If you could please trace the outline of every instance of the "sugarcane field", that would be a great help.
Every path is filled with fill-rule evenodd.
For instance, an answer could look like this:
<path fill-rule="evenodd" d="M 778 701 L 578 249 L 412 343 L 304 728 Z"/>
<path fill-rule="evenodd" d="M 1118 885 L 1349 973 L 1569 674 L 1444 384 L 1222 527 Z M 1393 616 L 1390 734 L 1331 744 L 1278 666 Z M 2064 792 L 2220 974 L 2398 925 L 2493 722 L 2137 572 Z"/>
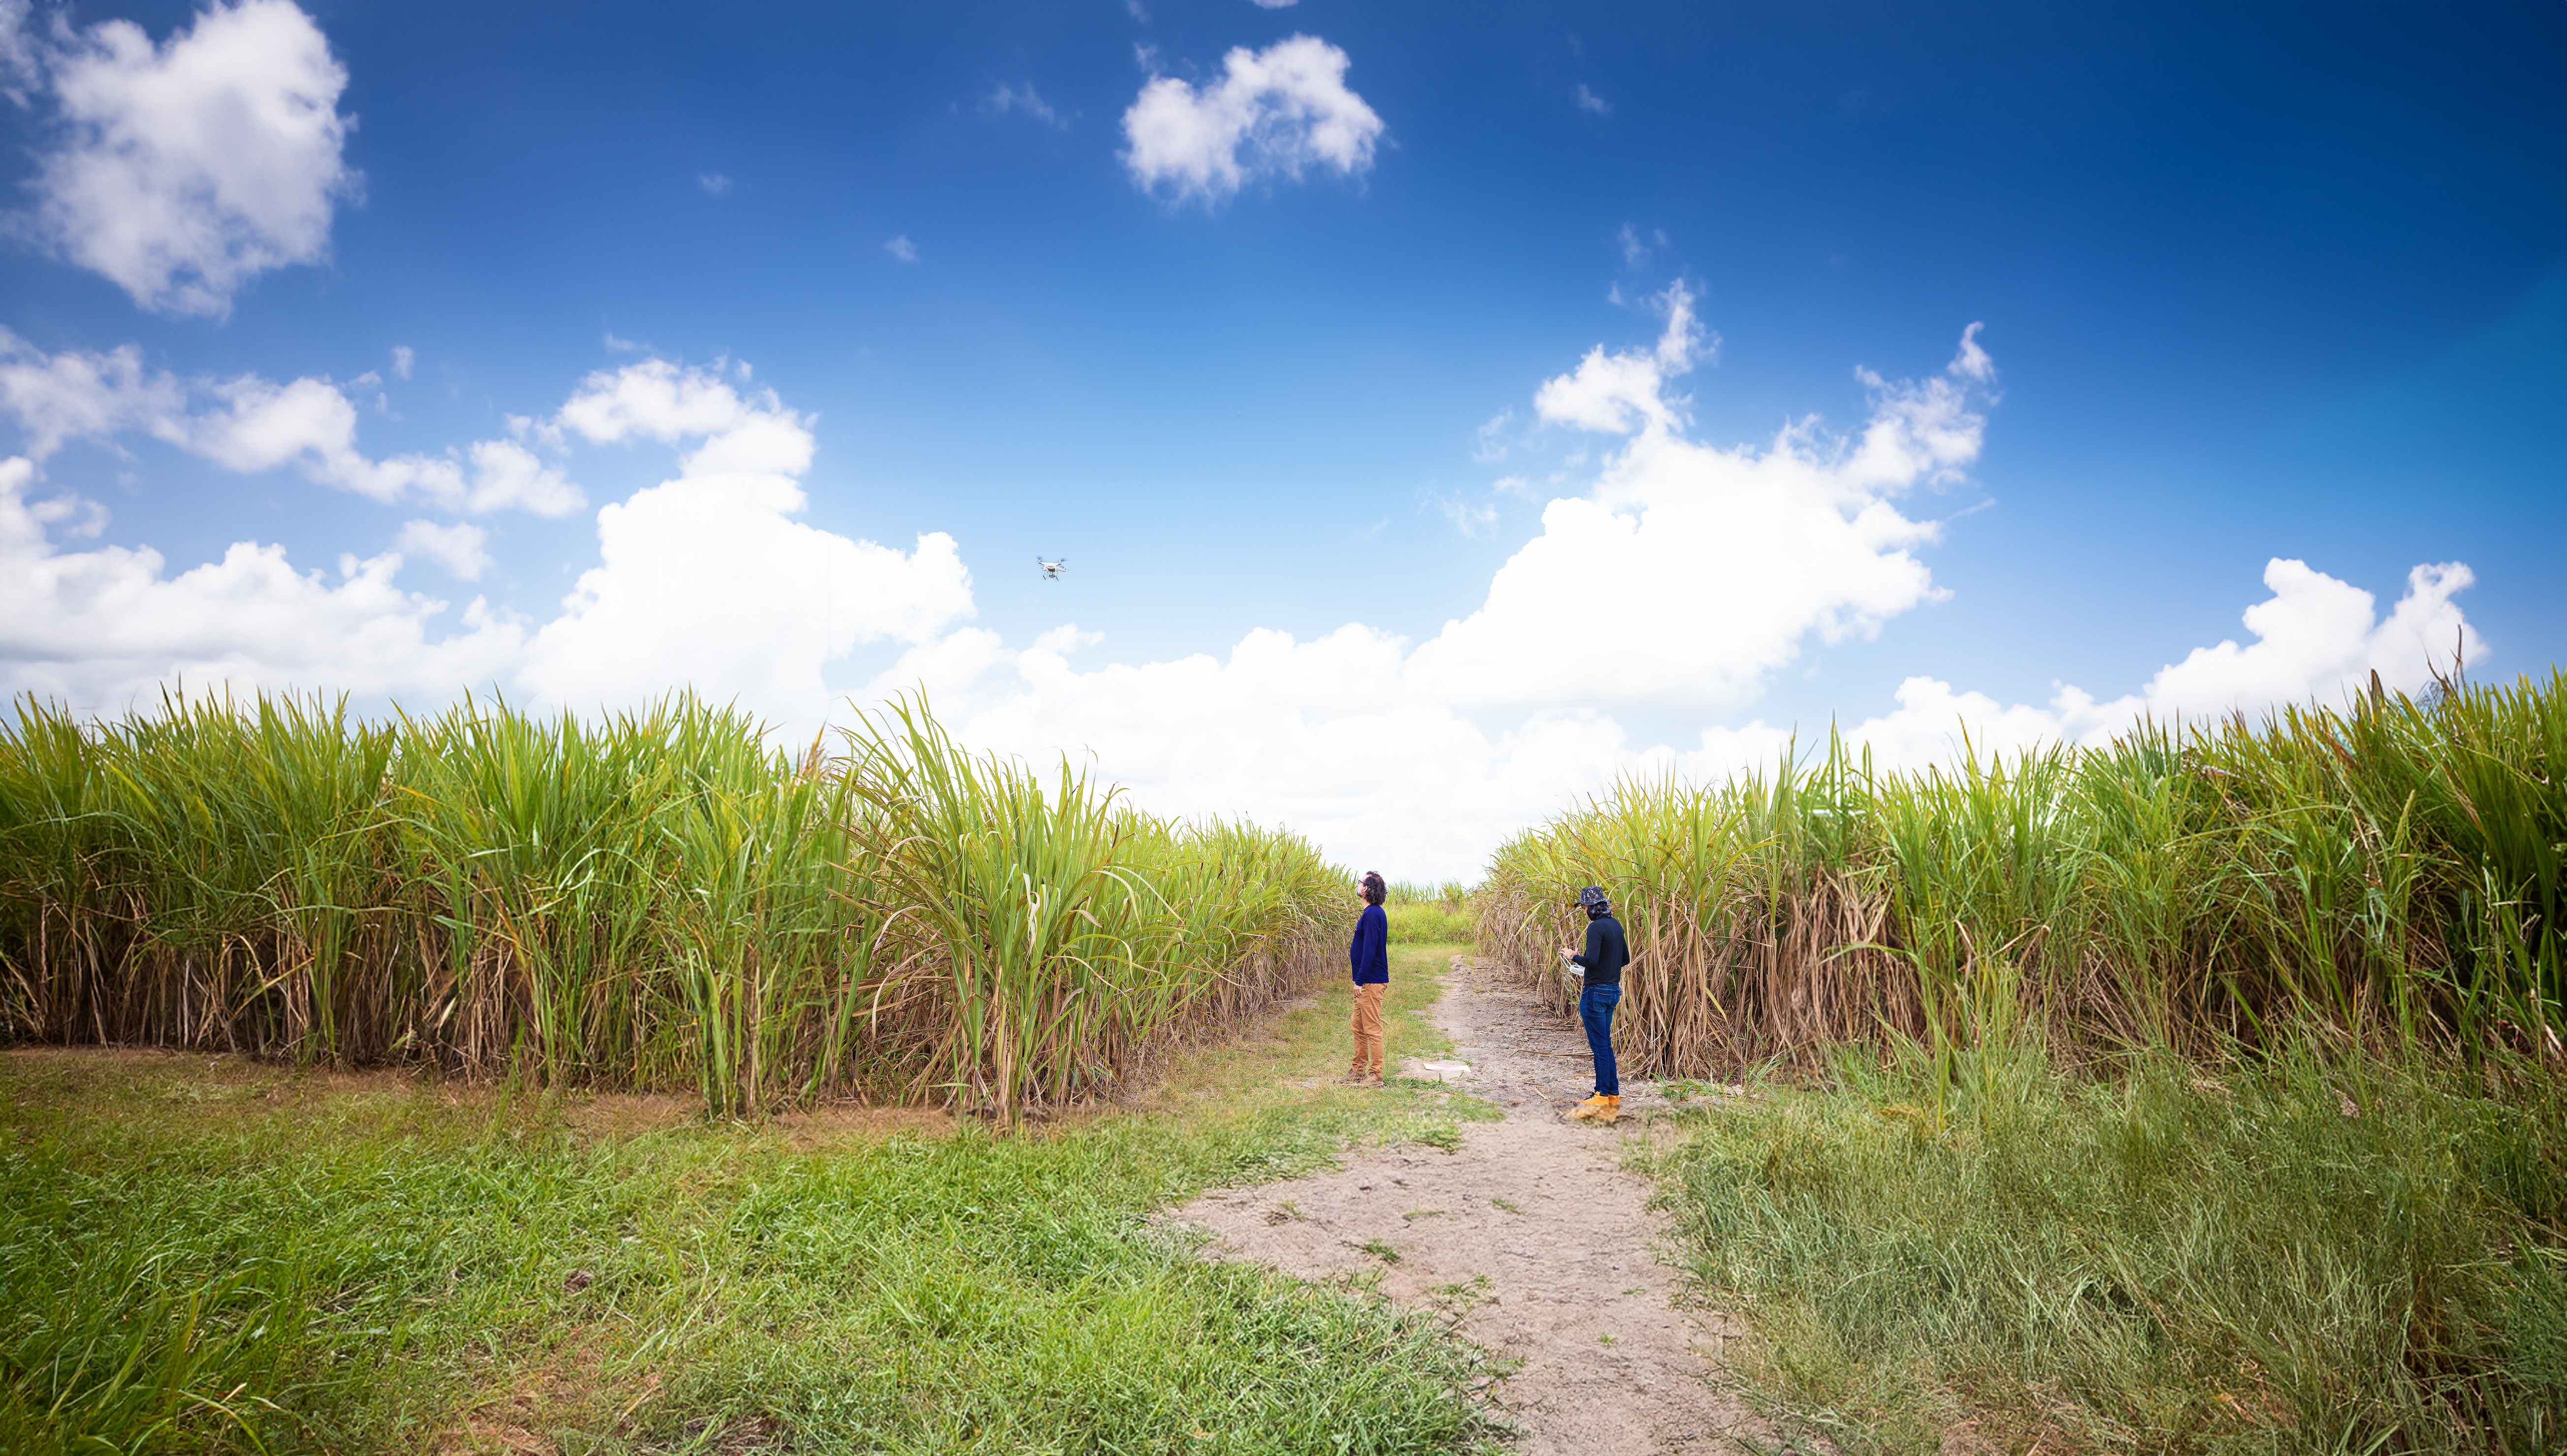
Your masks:
<path fill-rule="evenodd" d="M 0 1456 L 2546 1456 L 2567 1452 L 2567 4 L 2288 6 L 1316 0 L 0 1 Z"/>

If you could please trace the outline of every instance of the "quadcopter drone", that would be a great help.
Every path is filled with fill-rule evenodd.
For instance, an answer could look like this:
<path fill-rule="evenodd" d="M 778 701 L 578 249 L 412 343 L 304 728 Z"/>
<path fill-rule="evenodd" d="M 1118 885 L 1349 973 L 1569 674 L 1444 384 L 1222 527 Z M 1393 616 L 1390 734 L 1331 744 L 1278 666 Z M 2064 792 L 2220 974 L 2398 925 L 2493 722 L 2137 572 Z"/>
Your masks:
<path fill-rule="evenodd" d="M 1065 572 L 1066 558 L 1055 560 L 1045 560 L 1037 556 L 1037 563 L 1045 580 L 1059 580 Z"/>

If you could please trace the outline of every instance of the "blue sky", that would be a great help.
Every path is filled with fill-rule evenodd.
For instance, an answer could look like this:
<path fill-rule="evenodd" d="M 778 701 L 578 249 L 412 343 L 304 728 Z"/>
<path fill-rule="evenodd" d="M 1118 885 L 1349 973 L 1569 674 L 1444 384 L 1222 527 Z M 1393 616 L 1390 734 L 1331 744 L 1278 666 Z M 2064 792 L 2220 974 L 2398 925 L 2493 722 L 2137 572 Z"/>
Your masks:
<path fill-rule="evenodd" d="M 2134 718 L 2332 697 L 2373 669 L 2410 686 L 2463 632 L 2479 673 L 2542 672 L 2567 653 L 2557 407 L 2567 386 L 2567 7 L 1123 5 L 310 6 L 4 5 L 10 224 L 0 242 L 0 453 L 10 452 L 0 652 L 4 685 L 111 713 L 178 677 L 433 704 L 470 684 L 586 711 L 692 684 L 800 731 L 917 683 L 976 740 L 1008 752 L 1081 752 L 1156 808 L 1281 818 L 1395 876 L 1469 875 L 1497 836 L 1628 771 L 1723 772 L 1837 720 L 1900 762 L 1941 756 L 1964 723 L 1982 742 L 2097 736 Z"/>

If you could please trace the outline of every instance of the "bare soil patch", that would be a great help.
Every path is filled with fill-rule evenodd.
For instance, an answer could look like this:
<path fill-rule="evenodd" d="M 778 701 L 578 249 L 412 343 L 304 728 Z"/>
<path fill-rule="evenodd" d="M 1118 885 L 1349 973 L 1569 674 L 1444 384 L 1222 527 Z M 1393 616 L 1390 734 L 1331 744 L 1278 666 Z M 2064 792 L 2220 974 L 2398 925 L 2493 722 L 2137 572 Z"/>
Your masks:
<path fill-rule="evenodd" d="M 1455 1154 L 1407 1147 L 1364 1155 L 1341 1170 L 1264 1186 L 1210 1191 L 1176 1215 L 1215 1234 L 1208 1257 L 1254 1261 L 1305 1279 L 1367 1280 L 1394 1302 L 1444 1310 L 1459 1332 L 1514 1364 L 1486 1393 L 1520 1428 L 1526 1453 L 1703 1453 L 1774 1449 L 1781 1440 L 1727 1388 L 1720 1348 L 1743 1331 L 1686 1300 L 1683 1277 L 1657 1257 L 1663 1221 L 1647 1207 L 1649 1183 L 1618 1166 L 1624 1138 L 1649 1135 L 1650 1113 L 1665 1106 L 1654 1085 L 1624 1082 L 1626 1121 L 1609 1129 L 1566 1120 L 1563 1112 L 1592 1089 L 1591 1066 L 1576 1023 L 1535 1005 L 1524 990 L 1458 958 L 1433 1016 L 1470 1069 L 1458 1084 L 1504 1109 L 1503 1121 L 1468 1125 Z"/>

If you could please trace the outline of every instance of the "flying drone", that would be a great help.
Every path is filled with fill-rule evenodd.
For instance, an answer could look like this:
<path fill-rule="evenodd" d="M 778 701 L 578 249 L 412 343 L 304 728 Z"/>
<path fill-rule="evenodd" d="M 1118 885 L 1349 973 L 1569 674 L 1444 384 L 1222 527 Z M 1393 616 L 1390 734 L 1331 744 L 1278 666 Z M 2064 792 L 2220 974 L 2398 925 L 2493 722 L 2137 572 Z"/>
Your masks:
<path fill-rule="evenodd" d="M 1037 556 L 1037 563 L 1045 580 L 1059 580 L 1065 572 L 1066 558 L 1055 560 L 1045 560 Z"/>

